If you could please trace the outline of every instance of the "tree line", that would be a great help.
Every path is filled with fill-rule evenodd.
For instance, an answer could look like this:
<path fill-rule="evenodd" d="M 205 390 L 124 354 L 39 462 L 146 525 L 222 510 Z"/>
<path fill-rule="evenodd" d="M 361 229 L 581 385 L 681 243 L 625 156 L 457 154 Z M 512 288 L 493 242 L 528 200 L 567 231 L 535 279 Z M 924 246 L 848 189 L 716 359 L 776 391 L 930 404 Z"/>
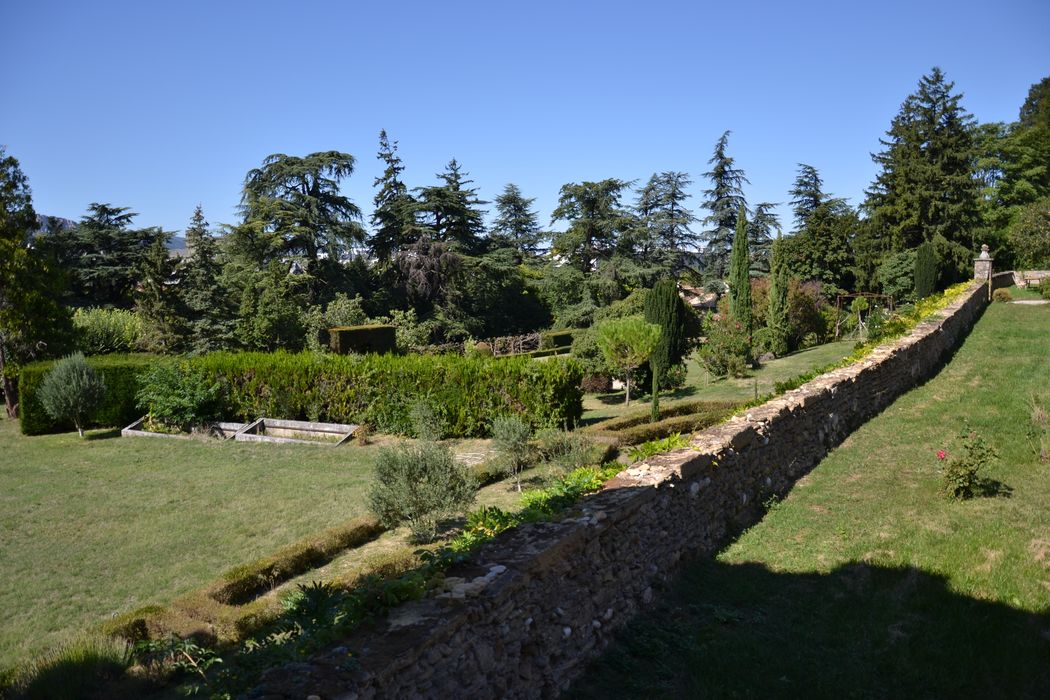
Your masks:
<path fill-rule="evenodd" d="M 29 186 L 15 159 L 0 150 L 3 209 L 0 274 L 0 365 L 68 350 L 68 309 L 78 307 L 134 308 L 145 322 L 144 347 L 153 351 L 198 353 L 220 348 L 274 349 L 316 347 L 325 326 L 376 320 L 390 322 L 413 344 L 518 333 L 545 327 L 589 327 L 599 310 L 666 277 L 718 291 L 725 290 L 734 236 L 746 236 L 749 259 L 732 263 L 751 279 L 770 276 L 772 243 L 782 229 L 771 202 L 748 203 L 746 173 L 731 157 L 728 130 L 717 141 L 703 173 L 699 205 L 691 209 L 693 179 L 687 172 L 661 171 L 642 183 L 612 178 L 563 184 L 550 223 L 542 225 L 531 199 L 510 183 L 491 202 L 483 201 L 464 167 L 454 157 L 431 185 L 409 186 L 396 142 L 382 131 L 377 154 L 384 171 L 375 180 L 371 216 L 340 192 L 340 183 L 353 175 L 358 160 L 349 153 L 326 151 L 300 156 L 273 154 L 245 176 L 237 224 L 213 227 L 198 206 L 185 232 L 189 255 L 172 259 L 165 248 L 172 234 L 157 227 L 137 228 L 130 208 L 95 202 L 73 228 L 52 223 L 44 234 L 38 232 Z M 801 162 L 789 193 L 794 222 L 780 244 L 783 272 L 776 283 L 784 287 L 786 278 L 818 282 L 829 292 L 876 291 L 903 298 L 913 293 L 915 258 L 922 243 L 933 248 L 938 285 L 966 277 L 979 244 L 988 242 L 1000 268 L 1050 266 L 1050 77 L 1032 86 L 1015 123 L 977 124 L 942 71 L 935 67 L 903 102 L 873 157 L 878 173 L 859 206 L 826 191 L 818 167 Z M 486 206 L 493 206 L 492 225 L 485 226 Z"/>

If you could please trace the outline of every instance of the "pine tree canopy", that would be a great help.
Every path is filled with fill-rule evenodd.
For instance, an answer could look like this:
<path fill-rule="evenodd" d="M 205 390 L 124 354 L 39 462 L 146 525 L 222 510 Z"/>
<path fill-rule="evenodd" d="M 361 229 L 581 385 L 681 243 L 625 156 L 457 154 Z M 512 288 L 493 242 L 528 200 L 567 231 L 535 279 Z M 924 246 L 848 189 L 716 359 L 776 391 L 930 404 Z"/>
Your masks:
<path fill-rule="evenodd" d="M 731 132 L 726 130 L 716 144 L 714 152 L 710 160 L 711 169 L 703 174 L 711 183 L 711 187 L 703 192 L 705 197 L 703 205 L 710 213 L 702 222 L 710 227 L 701 234 L 705 244 L 703 257 L 708 274 L 716 278 L 724 278 L 727 269 L 737 216 L 741 207 L 747 207 L 742 187 L 745 183 L 750 184 L 741 168 L 734 168 L 734 159 L 727 154 L 728 138 Z"/>

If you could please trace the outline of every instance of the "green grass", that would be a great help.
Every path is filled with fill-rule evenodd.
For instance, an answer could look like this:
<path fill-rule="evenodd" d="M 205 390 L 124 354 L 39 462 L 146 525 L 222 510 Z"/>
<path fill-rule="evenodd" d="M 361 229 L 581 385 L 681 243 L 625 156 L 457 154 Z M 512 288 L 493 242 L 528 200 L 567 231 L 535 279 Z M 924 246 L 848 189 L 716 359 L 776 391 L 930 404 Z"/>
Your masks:
<path fill-rule="evenodd" d="M 716 556 L 689 564 L 654 609 L 630 624 L 569 695 L 577 697 L 1050 697 L 1050 464 L 1039 463 L 1029 435 L 1029 397 L 1035 392 L 1050 393 L 1050 308 L 994 304 L 988 310 L 947 367 L 926 384 L 904 395 L 835 450 L 756 525 Z M 985 477 L 993 495 L 954 503 L 942 495 L 936 450 L 955 452 L 965 419 L 1001 453 Z"/>
<path fill-rule="evenodd" d="M 261 444 L 108 437 L 113 434 L 97 430 L 81 441 L 75 433 L 31 438 L 19 434 L 15 421 L 0 421 L 0 611 L 0 667 L 12 666 L 115 614 L 149 604 L 163 604 L 217 577 L 226 569 L 254 560 L 304 536 L 366 512 L 365 492 L 376 448 Z"/>
<path fill-rule="evenodd" d="M 1007 289 L 1015 301 L 1020 300 L 1042 300 L 1043 298 L 1040 293 L 1038 286 L 1028 287 L 1009 286 Z"/>
<path fill-rule="evenodd" d="M 795 377 L 817 367 L 837 362 L 851 353 L 856 341 L 838 341 L 795 353 L 770 361 L 751 373 L 749 377 L 738 379 L 715 379 L 693 359 L 688 360 L 686 384 L 682 389 L 661 394 L 660 405 L 666 407 L 685 401 L 707 400 L 714 401 L 749 401 L 755 398 L 756 387 L 759 396 L 773 392 L 775 384 Z M 623 404 L 623 391 L 610 394 L 589 394 L 584 397 L 584 413 L 580 424 L 587 425 L 607 419 L 643 410 L 649 403 L 648 397 L 641 401 L 632 401 L 630 408 Z"/>

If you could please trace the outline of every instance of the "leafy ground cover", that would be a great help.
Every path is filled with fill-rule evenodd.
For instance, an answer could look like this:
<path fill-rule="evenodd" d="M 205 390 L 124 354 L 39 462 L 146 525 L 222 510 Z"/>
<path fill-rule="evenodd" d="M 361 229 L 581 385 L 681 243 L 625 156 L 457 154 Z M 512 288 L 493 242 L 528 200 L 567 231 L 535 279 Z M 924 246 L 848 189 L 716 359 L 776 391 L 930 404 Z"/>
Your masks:
<path fill-rule="evenodd" d="M 1050 688 L 1050 509 L 1050 465 L 1039 462 L 1031 437 L 1031 397 L 1050 388 L 1050 308 L 992 304 L 948 366 L 936 377 L 903 397 L 855 433 L 767 513 L 765 518 L 715 557 L 688 565 L 655 609 L 628 626 L 571 692 L 570 697 L 1048 697 Z M 951 502 L 943 495 L 937 451 L 953 455 L 961 430 L 977 430 L 1000 455 L 983 479 L 984 497 Z"/>
<path fill-rule="evenodd" d="M 838 341 L 791 354 L 765 363 L 748 377 L 737 379 L 731 378 L 715 379 L 693 359 L 687 360 L 687 374 L 685 386 L 678 390 L 661 394 L 660 407 L 669 407 L 681 402 L 702 400 L 717 401 L 737 401 L 744 402 L 755 399 L 756 393 L 760 396 L 773 392 L 775 383 L 790 379 L 815 368 L 837 362 L 851 353 L 856 341 Z M 634 403 L 629 407 L 623 405 L 623 391 L 610 394 L 589 394 L 584 396 L 584 412 L 581 424 L 586 425 L 635 412 L 644 412 L 646 401 Z"/>

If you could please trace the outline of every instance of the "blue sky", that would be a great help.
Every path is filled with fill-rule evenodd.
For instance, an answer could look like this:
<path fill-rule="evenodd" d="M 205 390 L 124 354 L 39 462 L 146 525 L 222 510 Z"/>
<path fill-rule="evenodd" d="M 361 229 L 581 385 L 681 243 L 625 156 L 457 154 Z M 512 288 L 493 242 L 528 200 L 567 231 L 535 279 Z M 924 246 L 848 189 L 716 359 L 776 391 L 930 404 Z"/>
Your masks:
<path fill-rule="evenodd" d="M 563 183 L 612 177 L 643 182 L 656 170 L 685 170 L 694 177 L 692 205 L 698 206 L 711 148 L 724 129 L 732 130 L 729 152 L 750 179 L 748 202 L 786 202 L 798 161 L 817 166 L 829 191 L 857 203 L 876 172 L 870 157 L 901 103 L 931 67 L 938 64 L 965 95 L 963 105 L 981 121 L 1014 121 L 1030 85 L 1050 74 L 1050 1 L 1001 2 L 723 2 L 400 2 L 71 2 L 0 0 L 0 143 L 23 164 L 38 212 L 77 219 L 94 200 L 139 211 L 137 223 L 181 230 L 199 202 L 212 223 L 234 223 L 244 174 L 269 154 L 339 149 L 358 158 L 357 171 L 342 189 L 370 215 L 379 129 L 399 141 L 409 186 L 431 185 L 450 157 L 457 158 L 489 201 L 510 181 L 533 198 L 545 225 Z M 790 227 L 788 208 L 782 207 L 785 229 Z"/>

